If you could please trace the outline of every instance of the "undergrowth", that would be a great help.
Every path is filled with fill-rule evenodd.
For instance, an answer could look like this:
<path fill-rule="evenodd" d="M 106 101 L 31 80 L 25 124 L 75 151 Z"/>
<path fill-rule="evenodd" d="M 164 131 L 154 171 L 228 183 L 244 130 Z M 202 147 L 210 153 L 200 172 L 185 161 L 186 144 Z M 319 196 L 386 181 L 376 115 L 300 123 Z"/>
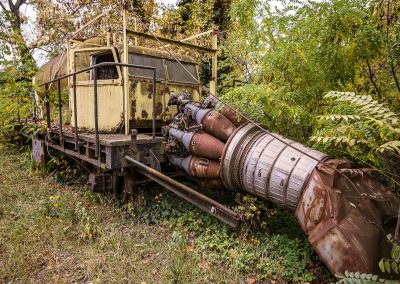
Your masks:
<path fill-rule="evenodd" d="M 19 205 L 12 207 L 12 201 L 3 198 L 0 203 L 0 282 L 25 282 L 34 278 L 40 282 L 54 282 L 50 279 L 74 279 L 78 282 L 119 282 L 141 280 L 135 283 L 300 283 L 310 281 L 320 283 L 332 280 L 329 273 L 313 251 L 292 213 L 269 205 L 249 196 L 235 196 L 241 205 L 236 208 L 245 221 L 238 231 L 232 229 L 161 188 L 151 187 L 138 190 L 133 203 L 121 205 L 110 197 L 90 192 L 84 184 L 85 170 L 56 155 L 45 169 L 32 165 L 28 148 L 17 154 L 13 151 L 1 154 L 3 172 L 14 171 L 21 181 L 34 180 L 29 186 L 14 190 L 13 199 Z M 14 179 L 2 180 L 1 196 L 9 196 Z M 67 256 L 67 260 L 53 259 L 58 255 Z M 13 222 L 14 215 L 19 215 L 17 223 Z M 29 258 L 23 257 L 25 251 L 29 251 Z M 2 161 L 13 160 L 6 166 Z"/>

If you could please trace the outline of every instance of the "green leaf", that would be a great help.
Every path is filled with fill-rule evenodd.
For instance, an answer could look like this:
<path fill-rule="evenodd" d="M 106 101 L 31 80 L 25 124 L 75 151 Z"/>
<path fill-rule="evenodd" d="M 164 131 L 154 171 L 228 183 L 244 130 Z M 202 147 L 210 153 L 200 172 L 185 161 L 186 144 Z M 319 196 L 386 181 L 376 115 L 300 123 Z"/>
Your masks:
<path fill-rule="evenodd" d="M 384 261 L 382 258 L 379 263 L 379 267 L 381 271 L 381 272 L 385 272 L 385 266 Z"/>
<path fill-rule="evenodd" d="M 387 273 L 390 273 L 391 271 L 391 266 L 389 261 L 388 260 L 384 260 L 384 266 Z"/>
<path fill-rule="evenodd" d="M 392 249 L 391 254 L 392 259 L 396 262 L 400 262 L 400 246 L 396 244 L 395 244 Z"/>
<path fill-rule="evenodd" d="M 399 274 L 399 271 L 397 263 L 393 261 L 392 263 L 391 261 L 391 267 L 394 272 L 394 273 Z"/>

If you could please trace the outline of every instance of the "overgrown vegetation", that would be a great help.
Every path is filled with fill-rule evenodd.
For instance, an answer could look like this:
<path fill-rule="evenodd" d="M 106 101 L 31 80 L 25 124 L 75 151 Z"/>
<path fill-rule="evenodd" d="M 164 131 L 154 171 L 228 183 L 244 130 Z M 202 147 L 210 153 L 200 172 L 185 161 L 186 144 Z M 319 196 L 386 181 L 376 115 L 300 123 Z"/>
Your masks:
<path fill-rule="evenodd" d="M 349 158 L 365 171 L 371 172 L 398 194 L 400 186 L 400 146 L 398 113 L 400 105 L 400 27 L 400 5 L 398 1 L 358 0 L 302 1 L 282 1 L 274 8 L 275 2 L 259 0 L 178 0 L 176 8 L 149 1 L 133 1 L 135 13 L 140 17 L 139 28 L 179 39 L 213 28 L 219 28 L 220 51 L 219 76 L 219 90 L 223 99 L 273 131 L 337 157 Z M 283 211 L 271 208 L 247 196 L 236 196 L 241 204 L 237 209 L 248 222 L 248 228 L 233 232 L 185 203 L 178 203 L 167 194 L 154 190 L 141 194 L 138 204 L 120 207 L 98 195 L 85 193 L 74 189 L 82 187 L 81 183 L 67 186 L 71 191 L 53 182 L 53 178 L 65 184 L 69 175 L 76 177 L 74 168 L 55 156 L 49 164 L 63 171 L 50 171 L 50 176 L 43 179 L 35 172 L 28 175 L 30 163 L 13 153 L 5 153 L 7 147 L 0 143 L 1 162 L 0 183 L 0 280 L 27 282 L 33 274 L 37 282 L 75 281 L 124 282 L 136 277 L 139 282 L 253 282 L 274 279 L 281 281 L 307 281 L 325 274 L 296 222 Z M 19 120 L 32 116 L 32 77 L 37 67 L 32 55 L 40 48 L 50 58 L 63 51 L 65 40 L 81 25 L 107 9 L 111 9 L 109 20 L 79 34 L 83 37 L 118 26 L 120 1 L 101 0 L 87 5 L 87 1 L 19 1 L 0 1 L 0 135 L 4 141 L 14 138 L 9 132 L 19 126 Z M 206 82 L 210 77 L 210 59 L 200 55 L 202 79 Z M 22 10 L 28 5 L 38 13 L 32 27 Z M 398 258 L 382 261 L 384 271 L 393 270 L 392 263 L 398 263 Z M 233 78 L 243 80 L 243 86 L 231 88 Z M 33 134 L 41 128 L 30 128 L 23 131 Z M 195 39 L 196 44 L 209 44 L 202 39 Z M 350 277 L 359 280 L 372 280 Z"/>
<path fill-rule="evenodd" d="M 273 280 L 277 283 L 310 281 L 314 279 L 329 281 L 329 273 L 319 261 L 293 217 L 280 209 L 270 209 L 260 220 L 263 226 L 256 229 L 249 224 L 238 231 L 232 231 L 222 223 L 162 190 L 151 188 L 141 191 L 133 204 L 119 205 L 109 197 L 89 192 L 84 184 L 75 180 L 78 169 L 66 167 L 62 159 L 52 166 L 64 168 L 67 174 L 55 175 L 55 170 L 44 176 L 36 167 L 32 167 L 28 151 L 18 152 L 7 150 L 0 153 L 0 261 L 0 282 L 25 282 L 33 280 L 39 282 L 65 281 L 115 283 L 134 280 L 139 283 L 256 283 Z M 248 219 L 258 213 L 251 210 Z M 255 200 L 241 200 L 249 204 Z"/>
<path fill-rule="evenodd" d="M 394 189 L 398 189 L 400 181 L 398 176 L 399 154 L 398 148 L 399 142 L 398 114 L 400 93 L 399 80 L 400 61 L 399 44 L 399 3 L 395 1 L 354 1 L 350 0 L 328 1 L 284 1 L 282 6 L 274 7 L 269 1 L 253 0 L 233 1 L 230 12 L 232 23 L 232 29 L 224 47 L 233 71 L 225 84 L 229 85 L 232 77 L 236 75 L 248 84 L 226 91 L 224 98 L 274 131 L 336 156 L 350 158 L 364 168 L 371 168 L 381 174 L 381 179 Z"/>

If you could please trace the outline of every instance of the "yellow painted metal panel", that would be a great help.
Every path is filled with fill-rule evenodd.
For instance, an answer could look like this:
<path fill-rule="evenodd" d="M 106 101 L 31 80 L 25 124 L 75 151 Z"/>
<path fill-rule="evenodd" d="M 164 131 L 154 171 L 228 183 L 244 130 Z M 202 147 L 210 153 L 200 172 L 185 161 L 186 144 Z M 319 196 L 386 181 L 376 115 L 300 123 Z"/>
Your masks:
<path fill-rule="evenodd" d="M 99 131 L 104 132 L 109 132 L 115 130 L 122 121 L 123 119 L 123 97 L 122 86 L 117 83 L 113 84 L 103 83 L 99 80 L 98 87 L 98 121 Z M 93 84 L 91 80 L 90 84 L 81 84 L 77 85 L 77 112 L 78 128 L 82 129 L 86 129 L 90 131 L 94 131 L 94 103 Z M 74 121 L 72 88 L 70 88 L 69 102 L 71 114 L 71 125 L 74 125 Z"/>

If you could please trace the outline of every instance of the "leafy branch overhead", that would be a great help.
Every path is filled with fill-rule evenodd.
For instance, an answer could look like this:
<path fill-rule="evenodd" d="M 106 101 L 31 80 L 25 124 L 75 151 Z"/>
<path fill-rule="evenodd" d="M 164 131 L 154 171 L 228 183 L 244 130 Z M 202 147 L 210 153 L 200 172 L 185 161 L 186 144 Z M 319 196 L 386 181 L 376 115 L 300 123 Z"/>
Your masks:
<path fill-rule="evenodd" d="M 316 118 L 321 122 L 319 135 L 312 136 L 311 140 L 321 144 L 347 145 L 351 147 L 357 145 L 366 147 L 372 151 L 377 151 L 381 153 L 386 151 L 395 155 L 400 154 L 400 141 L 398 140 L 400 132 L 400 128 L 398 115 L 391 111 L 383 104 L 373 99 L 368 95 L 361 96 L 351 92 L 330 92 L 323 98 L 328 99 L 332 99 L 336 109 L 343 113 L 320 115 Z M 358 132 L 364 127 L 371 132 L 375 132 L 378 139 L 368 139 L 368 135 Z"/>

